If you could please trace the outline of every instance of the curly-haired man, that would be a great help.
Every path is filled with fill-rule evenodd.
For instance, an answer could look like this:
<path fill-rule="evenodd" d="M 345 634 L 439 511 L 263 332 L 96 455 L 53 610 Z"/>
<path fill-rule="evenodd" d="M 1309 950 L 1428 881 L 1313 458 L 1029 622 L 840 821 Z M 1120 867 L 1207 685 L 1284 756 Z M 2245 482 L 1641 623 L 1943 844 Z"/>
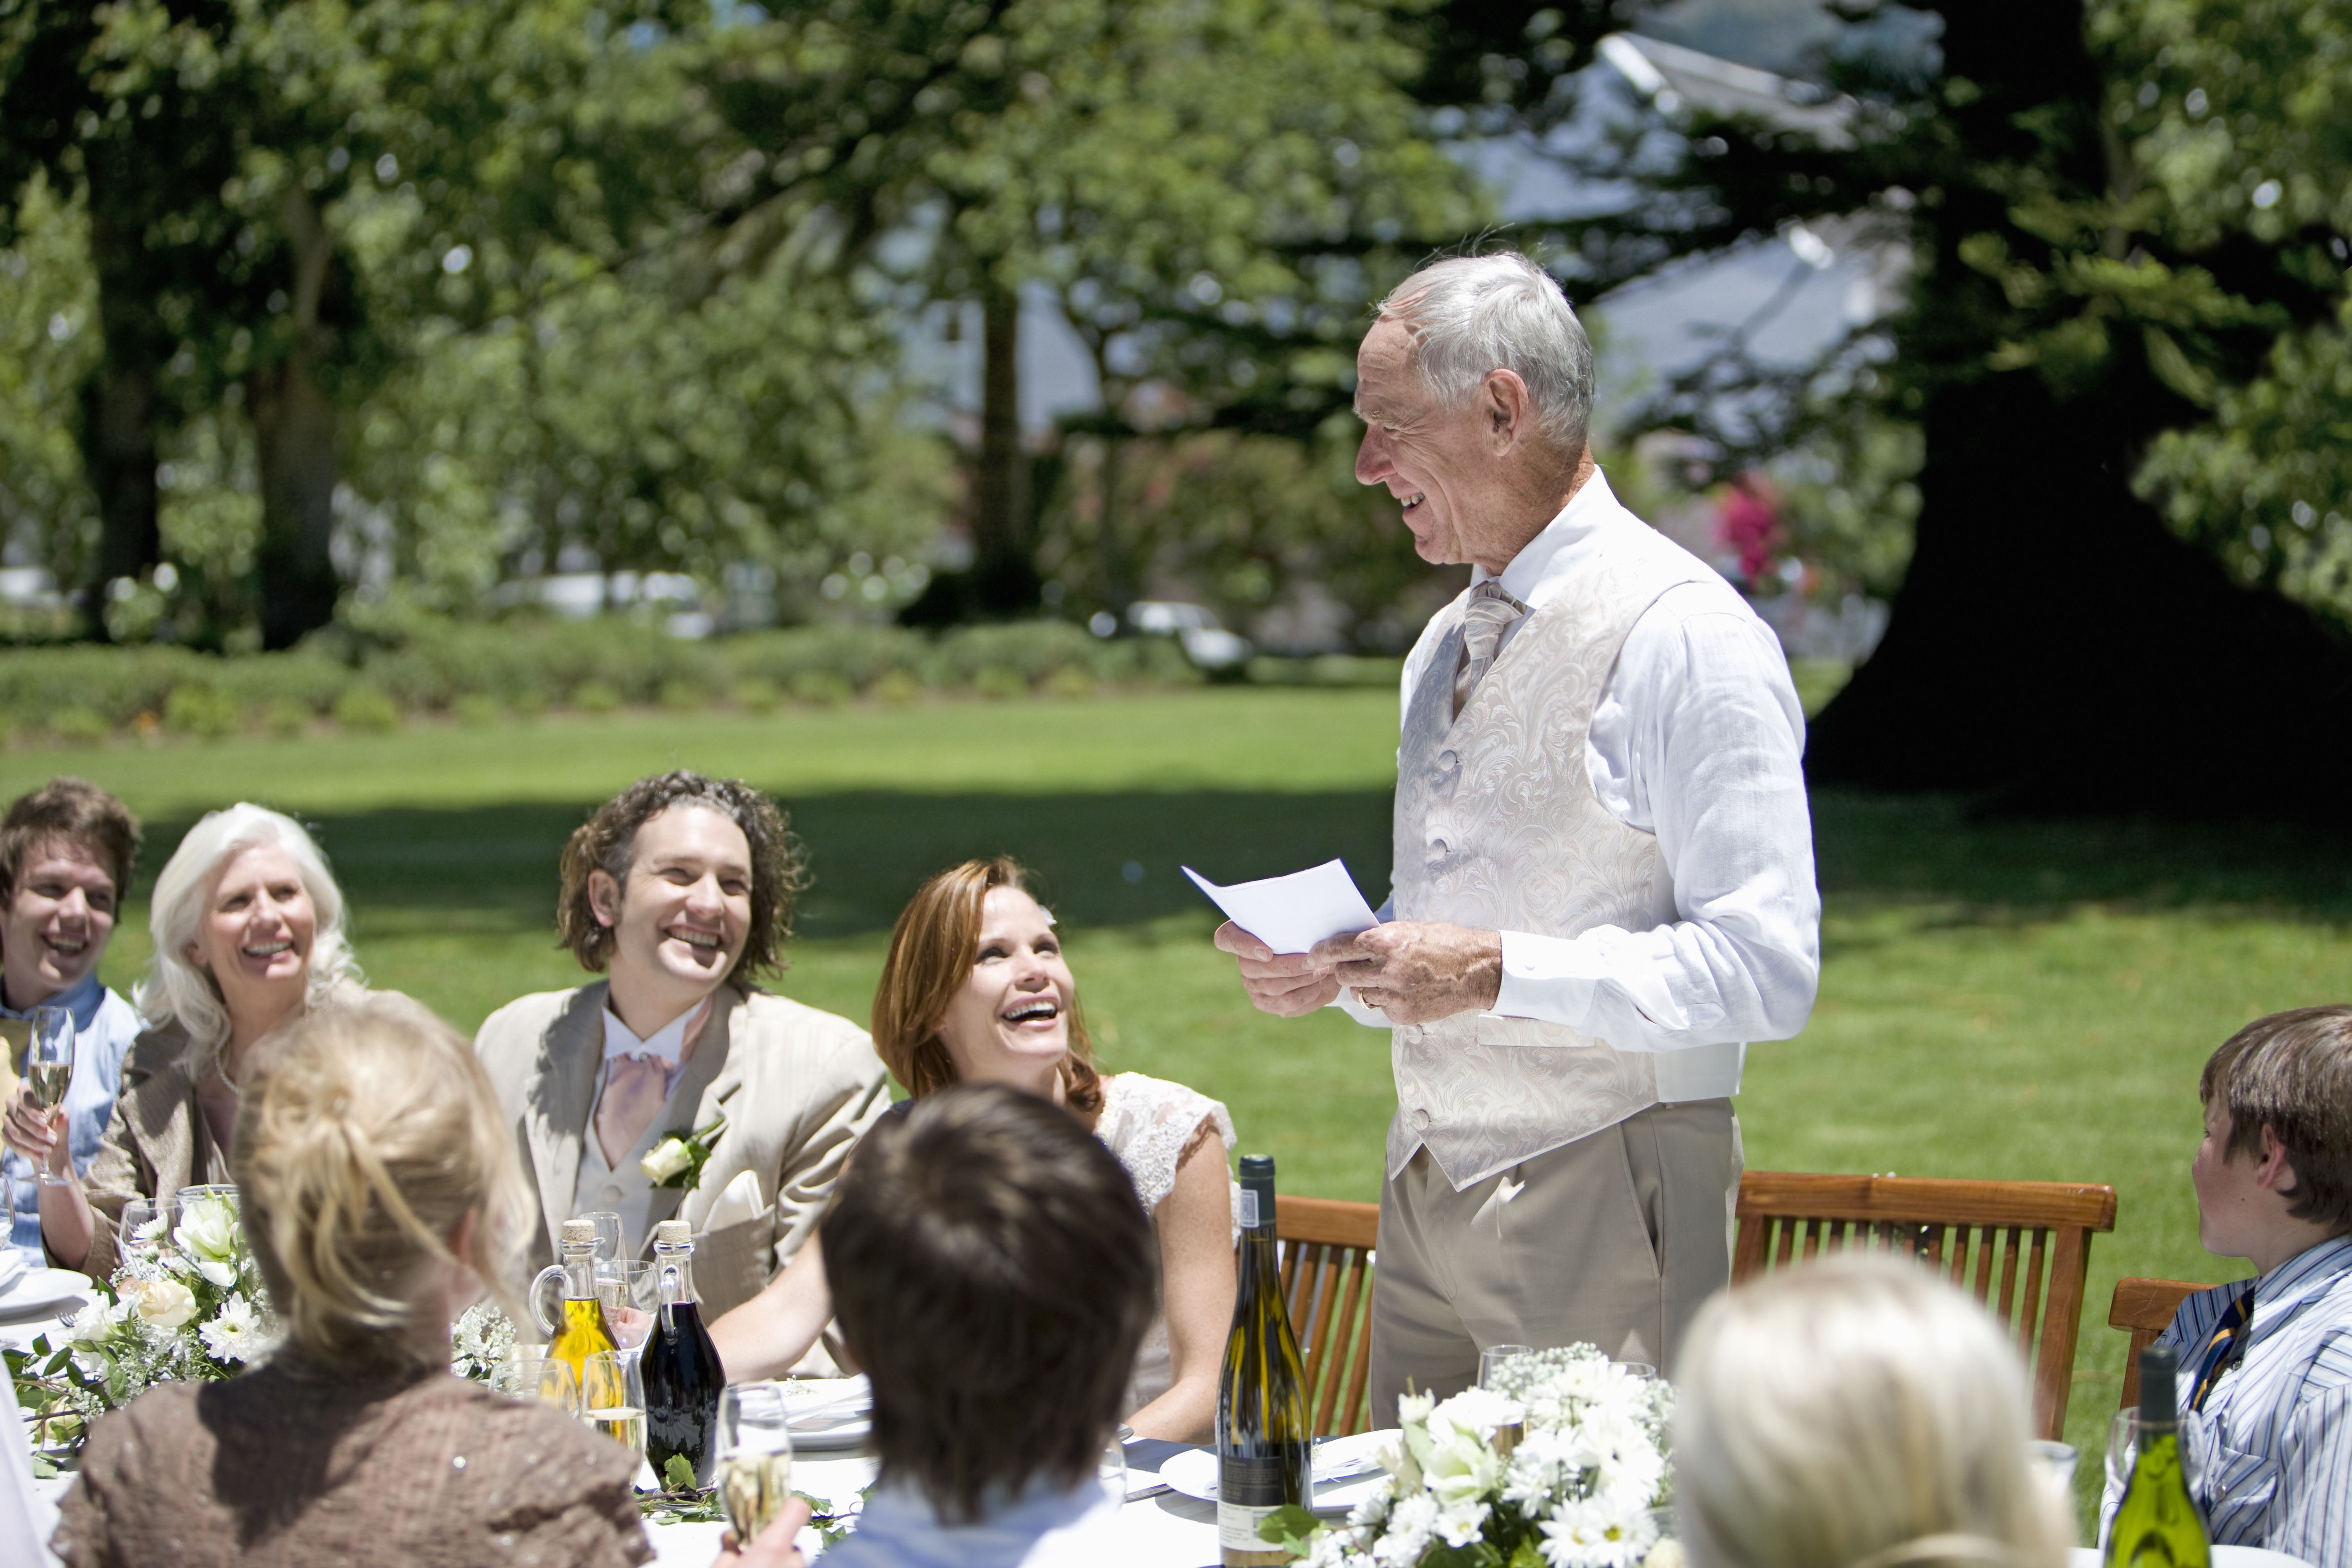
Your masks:
<path fill-rule="evenodd" d="M 621 1215 L 624 1256 L 638 1256 L 657 1220 L 684 1217 L 698 1230 L 697 1285 L 711 1316 L 751 1296 L 804 1248 L 814 1273 L 814 1230 L 853 1144 L 887 1106 L 886 1072 L 862 1028 L 757 987 L 751 978 L 778 967 L 802 871 L 799 851 L 774 804 L 749 785 L 681 771 L 639 781 L 598 809 L 571 837 L 562 858 L 557 931 L 584 968 L 609 976 L 574 990 L 523 996 L 484 1022 L 476 1044 L 510 1119 L 545 1221 L 531 1247 L 535 1266 L 550 1263 L 564 1219 L 605 1210 Z M 657 1185 L 643 1162 L 665 1140 L 724 1123 L 692 1189 Z"/>

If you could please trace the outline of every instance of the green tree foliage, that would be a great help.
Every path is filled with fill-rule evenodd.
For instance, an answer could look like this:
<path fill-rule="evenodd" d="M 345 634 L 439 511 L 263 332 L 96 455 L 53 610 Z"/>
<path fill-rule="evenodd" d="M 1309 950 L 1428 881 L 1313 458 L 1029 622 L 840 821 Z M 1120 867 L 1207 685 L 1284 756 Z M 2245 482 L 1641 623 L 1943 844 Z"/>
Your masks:
<path fill-rule="evenodd" d="M 59 414 L 73 407 L 102 347 L 96 321 L 96 296 L 89 270 L 86 216 L 78 204 L 62 200 L 45 178 L 37 176 L 26 184 L 18 202 L 11 245 L 0 249 L 0 541 L 15 556 L 47 566 L 64 581 L 75 581 L 95 541 L 96 518 L 71 421 Z"/>

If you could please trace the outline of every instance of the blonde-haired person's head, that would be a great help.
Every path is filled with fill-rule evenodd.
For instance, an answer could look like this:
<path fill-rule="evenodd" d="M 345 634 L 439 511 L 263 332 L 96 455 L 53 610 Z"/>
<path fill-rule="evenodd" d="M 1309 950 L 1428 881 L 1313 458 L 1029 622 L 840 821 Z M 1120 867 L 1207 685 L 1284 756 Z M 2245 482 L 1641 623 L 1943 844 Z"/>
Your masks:
<path fill-rule="evenodd" d="M 469 1299 L 477 1280 L 499 1292 L 529 1204 L 510 1136 L 499 1121 L 495 1093 L 467 1040 L 420 1005 L 398 995 L 372 995 L 310 1015 L 265 1045 L 241 1105 L 233 1163 L 249 1242 L 290 1345 L 313 1361 L 349 1367 L 446 1364 L 447 1315 Z"/>
<path fill-rule="evenodd" d="M 2000 1327 L 1978 1304 L 1919 1267 L 1881 1255 L 1848 1254 L 1773 1274 L 1719 1296 L 1699 1314 L 1682 1352 L 1675 1426 L 1675 1491 L 1684 1538 L 1695 1568 L 2061 1568 L 2072 1538 L 2064 1501 L 2029 1459 L 2030 1405 L 2024 1369 Z"/>
<path fill-rule="evenodd" d="M 231 1032 L 231 1021 L 218 984 L 189 954 L 203 916 L 207 887 L 230 858 L 246 848 L 270 844 L 283 850 L 296 868 L 317 919 L 307 972 L 307 1003 L 314 1007 L 340 984 L 360 982 L 360 972 L 343 932 L 345 910 L 341 893 L 315 842 L 294 818 L 247 802 L 205 816 L 187 834 L 159 874 L 151 900 L 150 928 L 153 949 L 150 971 L 135 990 L 136 1007 L 150 1026 L 177 1021 L 189 1036 L 187 1069 L 200 1080 L 217 1066 Z"/>

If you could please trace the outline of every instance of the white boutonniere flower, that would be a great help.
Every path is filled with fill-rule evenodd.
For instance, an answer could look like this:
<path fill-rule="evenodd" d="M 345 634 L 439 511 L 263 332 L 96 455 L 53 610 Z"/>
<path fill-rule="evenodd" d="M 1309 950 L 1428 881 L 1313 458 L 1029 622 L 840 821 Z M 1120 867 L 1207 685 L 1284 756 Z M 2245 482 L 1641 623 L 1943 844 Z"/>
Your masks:
<path fill-rule="evenodd" d="M 641 1169 L 654 1186 L 693 1191 L 698 1184 L 701 1173 L 727 1124 L 723 1115 L 701 1130 L 661 1140 L 641 1161 Z"/>

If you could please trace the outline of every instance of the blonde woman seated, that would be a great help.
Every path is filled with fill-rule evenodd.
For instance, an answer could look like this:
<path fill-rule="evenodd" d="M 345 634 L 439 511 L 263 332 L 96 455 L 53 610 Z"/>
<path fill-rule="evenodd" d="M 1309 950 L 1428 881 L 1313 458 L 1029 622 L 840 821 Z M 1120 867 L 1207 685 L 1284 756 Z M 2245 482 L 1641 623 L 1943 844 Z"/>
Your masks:
<path fill-rule="evenodd" d="M 872 1013 L 874 1048 L 917 1100 L 960 1081 L 1004 1083 L 1066 1108 L 1121 1160 L 1153 1225 L 1161 1265 L 1161 1302 L 1144 1338 L 1124 1413 L 1139 1436 L 1204 1441 L 1213 1424 L 1216 1380 L 1235 1291 L 1229 1154 L 1235 1136 L 1225 1107 L 1182 1086 L 1138 1074 L 1099 1075 L 1076 1003 L 1076 987 L 1050 915 L 1027 890 L 1020 866 L 1003 858 L 967 862 L 929 879 L 898 918 Z M 773 1375 L 803 1354 L 831 1312 L 817 1256 L 798 1260 L 758 1298 L 718 1321 L 711 1330 L 731 1380 Z"/>
<path fill-rule="evenodd" d="M 1681 1535 L 1694 1568 L 2063 1568 L 2071 1542 L 2071 1503 L 2029 1457 L 2030 1403 L 2024 1369 L 2001 1330 L 1980 1307 L 1921 1268 L 1880 1255 L 1851 1254 L 1777 1273 L 1716 1297 L 1698 1315 L 1681 1353 L 1675 1426 L 1675 1490 Z"/>
<path fill-rule="evenodd" d="M 226 1566 L 562 1563 L 568 1568 L 620 1568 L 652 1557 L 631 1489 L 635 1457 L 554 1407 L 509 1398 L 448 1374 L 450 1318 L 504 1272 L 530 1215 L 515 1156 L 485 1074 L 466 1040 L 405 998 L 371 997 L 313 1016 L 264 1048 L 239 1108 L 234 1163 L 247 1234 L 287 1341 L 261 1368 L 221 1384 L 164 1384 L 94 1425 L 52 1543 L 68 1568 L 137 1563 Z"/>
<path fill-rule="evenodd" d="M 113 1225 L 131 1198 L 173 1194 L 184 1186 L 229 1182 L 242 1085 L 252 1049 L 266 1035 L 333 997 L 359 994 L 359 973 L 344 938 L 342 897 L 314 842 L 292 818 L 256 805 L 243 803 L 207 816 L 190 830 L 159 876 L 151 902 L 152 966 L 134 996 L 145 1026 L 123 1060 L 121 1092 L 97 1155 L 79 1184 L 43 1184 L 39 1197 L 43 1246 L 58 1264 L 106 1280 L 117 1266 Z"/>

